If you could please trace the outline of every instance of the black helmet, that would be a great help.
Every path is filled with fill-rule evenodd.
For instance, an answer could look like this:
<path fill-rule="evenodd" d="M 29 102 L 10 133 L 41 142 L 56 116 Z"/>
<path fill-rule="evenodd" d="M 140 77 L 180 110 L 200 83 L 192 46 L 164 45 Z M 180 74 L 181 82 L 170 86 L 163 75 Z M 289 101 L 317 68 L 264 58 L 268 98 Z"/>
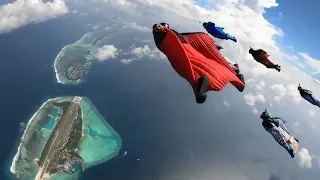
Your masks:
<path fill-rule="evenodd" d="M 207 22 L 204 22 L 203 25 L 204 28 L 207 28 L 208 24 Z"/>
<path fill-rule="evenodd" d="M 263 111 L 262 114 L 260 116 L 261 119 L 269 118 L 270 117 L 269 112 L 265 109 L 264 113 Z"/>
<path fill-rule="evenodd" d="M 298 88 L 299 91 L 303 89 L 302 88 L 299 83 Z"/>
<path fill-rule="evenodd" d="M 253 48 L 251 47 L 250 46 L 249 53 L 251 54 L 253 52 Z"/>
<path fill-rule="evenodd" d="M 163 26 L 166 26 L 167 28 L 171 28 L 170 27 L 168 23 L 161 22 L 163 23 L 159 23 Z"/>

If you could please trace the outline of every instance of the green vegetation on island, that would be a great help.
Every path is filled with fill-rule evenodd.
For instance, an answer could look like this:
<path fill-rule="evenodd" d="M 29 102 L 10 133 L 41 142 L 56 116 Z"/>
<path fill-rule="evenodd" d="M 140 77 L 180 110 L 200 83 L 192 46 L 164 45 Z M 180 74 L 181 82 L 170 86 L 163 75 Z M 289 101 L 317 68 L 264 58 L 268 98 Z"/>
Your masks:
<path fill-rule="evenodd" d="M 61 97 L 47 100 L 38 110 L 29 121 L 23 135 L 17 152 L 14 158 L 10 169 L 13 174 L 20 179 L 28 180 L 61 179 L 68 180 L 77 179 L 80 172 L 88 168 L 106 161 L 118 155 L 122 145 L 122 141 L 119 135 L 103 118 L 87 97 Z"/>

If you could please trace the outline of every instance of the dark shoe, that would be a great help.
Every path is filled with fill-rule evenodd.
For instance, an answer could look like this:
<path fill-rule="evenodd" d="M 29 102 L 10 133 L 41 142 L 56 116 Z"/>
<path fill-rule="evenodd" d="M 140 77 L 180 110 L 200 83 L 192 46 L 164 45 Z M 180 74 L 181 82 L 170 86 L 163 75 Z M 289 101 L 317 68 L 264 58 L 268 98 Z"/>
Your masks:
<path fill-rule="evenodd" d="M 296 137 L 295 139 L 299 144 L 299 141 Z"/>
<path fill-rule="evenodd" d="M 243 74 L 238 74 L 237 76 L 241 81 L 241 83 L 242 81 L 244 85 L 245 83 L 245 82 Z M 240 92 L 244 92 L 243 91 L 245 87 L 240 87 L 242 88 L 237 88 Z"/>
<path fill-rule="evenodd" d="M 242 82 L 245 84 L 245 82 L 243 74 L 238 74 L 237 76 L 241 81 Z"/>
<path fill-rule="evenodd" d="M 294 150 L 290 150 L 290 153 L 289 153 L 293 159 L 295 157 Z"/>
<path fill-rule="evenodd" d="M 199 78 L 198 81 L 195 94 L 197 103 L 201 104 L 205 102 L 206 100 L 207 94 L 209 83 L 209 78 L 207 76 L 203 76 Z"/>

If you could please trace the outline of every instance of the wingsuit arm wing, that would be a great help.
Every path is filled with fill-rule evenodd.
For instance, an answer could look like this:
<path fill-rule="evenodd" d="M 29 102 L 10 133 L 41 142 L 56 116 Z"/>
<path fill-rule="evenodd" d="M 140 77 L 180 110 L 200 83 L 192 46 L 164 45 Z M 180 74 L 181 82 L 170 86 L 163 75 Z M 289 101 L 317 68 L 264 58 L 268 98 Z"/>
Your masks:
<path fill-rule="evenodd" d="M 201 53 L 201 54 L 207 58 L 215 61 L 223 66 L 230 72 L 231 72 L 229 76 L 228 78 L 230 83 L 234 85 L 238 90 L 242 92 L 245 87 L 245 84 L 236 76 L 237 74 L 232 68 L 226 60 L 220 53 L 218 49 L 216 48 L 215 41 L 208 34 L 201 32 L 193 32 L 191 33 L 182 33 L 183 36 L 187 42 L 189 44 L 196 50 Z M 225 73 L 229 74 L 230 73 L 225 72 L 224 73 L 222 69 L 221 70 L 220 74 Z"/>
<path fill-rule="evenodd" d="M 277 126 L 275 127 L 279 127 L 280 124 L 278 120 L 276 120 L 281 118 L 272 118 L 269 120 Z"/>
<path fill-rule="evenodd" d="M 307 94 L 312 95 L 312 91 L 305 89 L 303 89 Z"/>
<path fill-rule="evenodd" d="M 180 59 L 189 59 L 187 54 L 184 48 L 183 47 L 178 35 L 181 35 L 182 37 L 181 33 L 177 33 L 177 32 L 166 27 L 163 27 L 163 32 L 167 33 L 167 36 L 171 36 L 171 37 L 176 40 L 170 42 L 175 43 L 171 46 L 176 48 L 174 49 L 176 52 L 176 53 L 181 55 Z M 181 64 L 172 64 L 172 66 L 187 67 L 182 69 L 177 67 L 175 68 L 178 74 L 184 74 L 188 77 L 185 78 L 189 80 L 194 80 L 195 78 L 190 62 L 182 60 L 178 62 Z M 180 71 L 184 71 L 185 72 L 180 72 Z"/>
<path fill-rule="evenodd" d="M 222 30 L 226 29 L 224 27 L 217 26 L 215 27 Z"/>

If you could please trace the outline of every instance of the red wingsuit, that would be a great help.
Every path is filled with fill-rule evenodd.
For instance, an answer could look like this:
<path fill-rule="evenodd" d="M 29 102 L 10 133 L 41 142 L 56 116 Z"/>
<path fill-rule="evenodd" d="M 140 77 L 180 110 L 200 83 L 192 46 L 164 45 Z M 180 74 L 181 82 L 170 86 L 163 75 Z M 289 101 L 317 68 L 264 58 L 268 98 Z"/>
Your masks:
<path fill-rule="evenodd" d="M 191 33 L 181 34 L 172 29 L 170 29 L 164 26 L 164 29 L 158 37 L 154 36 L 157 47 L 161 51 L 166 55 L 172 66 L 179 75 L 187 80 L 195 90 L 198 78 L 202 76 L 207 76 L 210 81 L 208 91 L 219 91 L 225 87 L 230 81 L 241 93 L 244 89 L 245 85 L 236 75 L 236 74 L 219 52 L 214 43 L 213 39 L 209 35 L 202 33 Z"/>
<path fill-rule="evenodd" d="M 254 51 L 251 47 L 249 51 L 249 52 L 253 57 L 256 61 L 264 65 L 268 68 L 276 69 L 276 70 L 280 72 L 281 70 L 281 66 L 278 65 L 271 62 L 268 57 L 269 57 L 268 53 L 261 49 L 255 50 Z"/>

